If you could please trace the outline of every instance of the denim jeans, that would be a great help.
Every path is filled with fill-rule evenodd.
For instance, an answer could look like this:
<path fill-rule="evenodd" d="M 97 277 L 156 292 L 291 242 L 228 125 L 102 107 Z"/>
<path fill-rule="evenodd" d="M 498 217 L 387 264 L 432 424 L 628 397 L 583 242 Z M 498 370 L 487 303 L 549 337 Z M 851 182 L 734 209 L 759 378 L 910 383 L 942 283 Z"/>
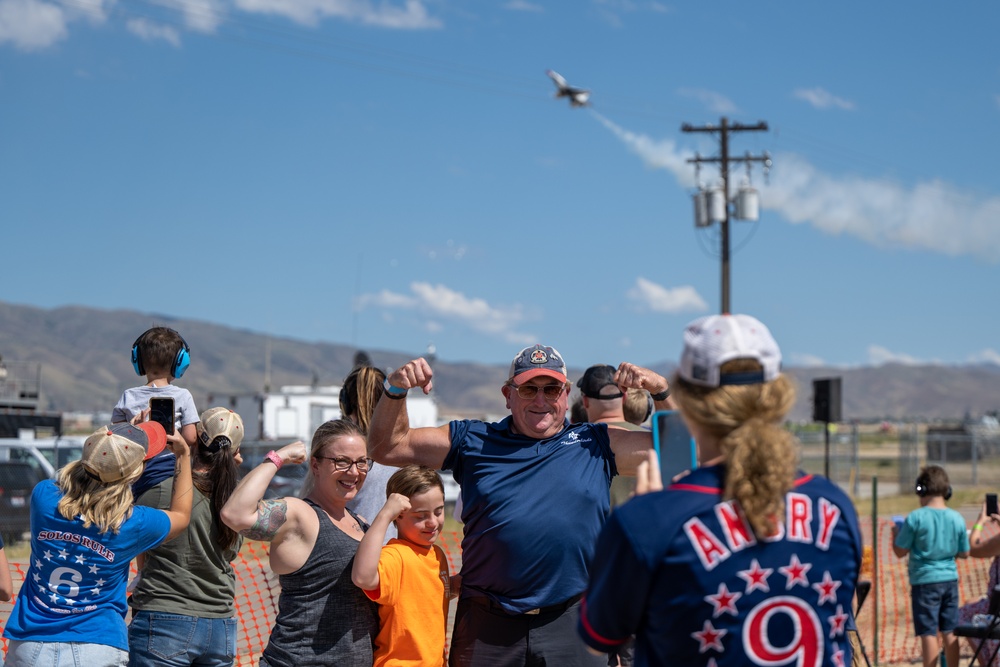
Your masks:
<path fill-rule="evenodd" d="M 169 666 L 231 667 L 235 660 L 237 624 L 235 618 L 206 618 L 150 611 L 136 611 L 133 616 L 129 629 L 130 667 Z"/>
<path fill-rule="evenodd" d="M 129 658 L 128 652 L 111 646 L 101 644 L 22 641 L 11 640 L 8 645 L 5 667 L 127 667 Z"/>

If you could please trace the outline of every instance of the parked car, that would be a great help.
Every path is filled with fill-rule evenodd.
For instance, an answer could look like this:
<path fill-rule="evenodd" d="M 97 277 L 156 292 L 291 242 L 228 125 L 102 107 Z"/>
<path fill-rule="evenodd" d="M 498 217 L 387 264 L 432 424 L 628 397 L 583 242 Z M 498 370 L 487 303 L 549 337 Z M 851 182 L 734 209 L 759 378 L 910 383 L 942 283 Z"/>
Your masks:
<path fill-rule="evenodd" d="M 0 461 L 0 535 L 6 545 L 19 541 L 30 528 L 30 499 L 33 487 L 45 477 L 40 475 L 37 468 L 26 462 Z"/>
<path fill-rule="evenodd" d="M 37 479 L 53 478 L 55 474 L 55 466 L 42 451 L 29 441 L 23 441 L 15 439 L 0 439 L 0 463 L 10 462 L 15 463 L 24 463 L 30 465 L 35 472 Z"/>

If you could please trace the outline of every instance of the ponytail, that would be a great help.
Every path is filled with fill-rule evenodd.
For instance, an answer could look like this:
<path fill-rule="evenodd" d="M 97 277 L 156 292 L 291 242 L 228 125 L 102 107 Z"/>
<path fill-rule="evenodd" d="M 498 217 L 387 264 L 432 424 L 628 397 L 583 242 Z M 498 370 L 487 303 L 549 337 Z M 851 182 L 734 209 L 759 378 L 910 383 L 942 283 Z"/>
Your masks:
<path fill-rule="evenodd" d="M 697 423 L 718 440 L 718 444 L 724 458 L 725 472 L 724 498 L 736 500 L 758 538 L 777 534 L 785 508 L 784 495 L 792 489 L 798 462 L 797 440 L 780 423 L 795 402 L 795 387 L 785 374 L 769 382 L 747 385 L 729 385 L 713 388 L 700 387 L 676 377 L 671 384 L 672 394 L 685 417 Z M 726 373 L 760 370 L 756 361 L 739 359 L 728 362 L 721 369 Z"/>

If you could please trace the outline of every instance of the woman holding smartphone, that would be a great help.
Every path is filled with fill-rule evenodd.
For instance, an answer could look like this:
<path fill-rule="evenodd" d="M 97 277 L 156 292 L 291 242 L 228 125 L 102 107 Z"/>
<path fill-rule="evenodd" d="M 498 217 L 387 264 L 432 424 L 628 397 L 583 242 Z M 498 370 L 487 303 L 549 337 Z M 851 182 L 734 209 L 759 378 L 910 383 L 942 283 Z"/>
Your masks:
<path fill-rule="evenodd" d="M 188 445 L 180 435 L 167 436 L 158 423 L 146 422 L 136 425 L 118 422 L 93 433 L 85 442 L 81 459 L 63 466 L 55 480 L 44 480 L 36 485 L 31 496 L 31 560 L 24 582 L 3 634 L 8 640 L 7 667 L 33 667 L 38 664 L 80 667 L 122 667 L 128 664 L 126 584 L 131 562 L 136 555 L 180 534 L 188 525 L 191 509 L 191 469 Z M 165 510 L 134 506 L 131 485 L 143 470 L 144 459 L 169 443 L 179 463 L 169 507 Z"/>
<path fill-rule="evenodd" d="M 983 540 L 983 532 L 988 522 L 1000 525 L 1000 514 L 997 509 L 997 494 L 987 494 L 984 504 L 969 537 L 971 547 L 969 555 L 975 558 L 992 558 L 989 568 L 989 577 L 986 595 L 975 601 L 959 607 L 959 624 L 964 625 L 971 624 L 975 616 L 989 613 L 991 598 L 1000 583 L 1000 533 L 996 533 L 987 540 Z M 981 639 L 968 637 L 969 644 L 974 651 L 979 651 L 978 663 L 984 667 L 988 664 L 981 661 L 991 658 L 987 667 L 1000 667 L 1000 640 L 986 640 L 985 645 L 980 649 Z"/>

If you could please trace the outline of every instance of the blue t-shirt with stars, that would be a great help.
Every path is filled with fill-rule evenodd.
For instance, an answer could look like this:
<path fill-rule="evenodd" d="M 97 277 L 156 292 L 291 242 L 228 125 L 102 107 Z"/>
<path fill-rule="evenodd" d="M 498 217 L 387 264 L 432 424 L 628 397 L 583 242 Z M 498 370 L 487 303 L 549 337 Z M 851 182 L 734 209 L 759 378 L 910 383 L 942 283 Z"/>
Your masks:
<path fill-rule="evenodd" d="M 10 640 L 102 644 L 128 651 L 127 629 L 124 619 L 127 611 L 126 588 L 131 560 L 137 555 L 156 546 L 165 540 L 170 528 L 170 520 L 164 511 L 137 505 L 118 532 L 99 533 L 96 526 L 84 527 L 79 519 L 67 520 L 58 511 L 57 506 L 62 494 L 53 480 L 46 480 L 36 485 L 31 496 L 31 561 L 15 605 L 6 624 L 4 636 Z"/>
<path fill-rule="evenodd" d="M 847 495 L 825 478 L 800 473 L 785 498 L 786 509 L 777 535 L 758 540 L 736 502 L 722 500 L 724 470 L 720 465 L 697 469 L 661 492 L 636 497 L 614 511 L 599 539 L 579 623 L 579 632 L 588 645 L 602 651 L 612 650 L 636 634 L 635 665 L 696 665 L 708 667 L 736 667 L 750 664 L 843 667 L 852 663 L 846 631 L 851 625 L 851 605 L 861 562 L 861 542 L 855 510 Z"/>

